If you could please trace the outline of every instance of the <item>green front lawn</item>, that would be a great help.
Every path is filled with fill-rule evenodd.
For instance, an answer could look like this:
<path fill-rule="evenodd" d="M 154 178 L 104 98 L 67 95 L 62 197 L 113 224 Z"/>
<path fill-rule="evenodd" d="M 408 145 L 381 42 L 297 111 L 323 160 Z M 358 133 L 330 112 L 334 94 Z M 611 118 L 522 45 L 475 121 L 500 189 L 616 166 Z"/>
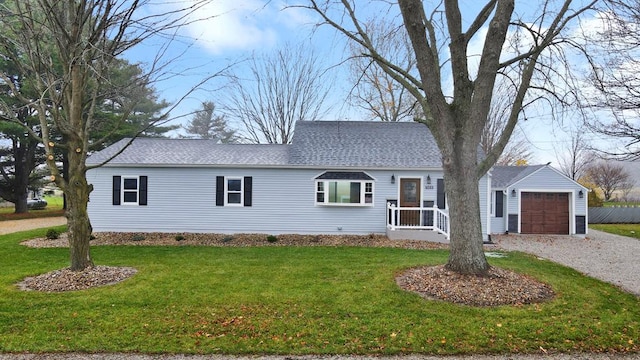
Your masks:
<path fill-rule="evenodd" d="M 97 264 L 135 267 L 139 271 L 133 278 L 116 285 L 69 293 L 45 293 L 20 291 L 15 284 L 25 277 L 65 267 L 68 263 L 68 249 L 29 249 L 18 244 L 22 239 L 44 234 L 42 230 L 0 236 L 0 340 L 0 352 L 71 352 L 215 353 L 234 354 L 381 354 L 426 353 L 434 354 L 523 352 L 558 351 L 640 351 L 640 299 L 609 285 L 562 266 L 519 253 L 510 253 L 505 259 L 489 259 L 495 265 L 526 273 L 552 285 L 557 294 L 555 299 L 545 304 L 478 308 L 427 300 L 398 288 L 393 277 L 408 267 L 445 263 L 448 252 L 378 248 L 270 247 L 221 248 L 188 246 L 178 247 L 132 247 L 98 246 L 91 249 Z"/>
<path fill-rule="evenodd" d="M 624 236 L 636 238 L 640 239 L 640 224 L 590 224 L 589 227 L 593 229 L 610 233 Z"/>
<path fill-rule="evenodd" d="M 626 206 L 640 206 L 640 202 L 630 202 L 612 201 L 608 201 L 610 202 L 604 202 L 603 205 L 605 207 Z"/>
<path fill-rule="evenodd" d="M 49 217 L 64 216 L 63 203 L 63 196 L 43 196 L 43 199 L 47 201 L 47 208 L 40 210 L 31 210 L 27 213 L 19 214 L 15 214 L 13 205 L 5 207 L 0 207 L 0 221 L 11 220 L 29 219 L 36 218 Z"/>

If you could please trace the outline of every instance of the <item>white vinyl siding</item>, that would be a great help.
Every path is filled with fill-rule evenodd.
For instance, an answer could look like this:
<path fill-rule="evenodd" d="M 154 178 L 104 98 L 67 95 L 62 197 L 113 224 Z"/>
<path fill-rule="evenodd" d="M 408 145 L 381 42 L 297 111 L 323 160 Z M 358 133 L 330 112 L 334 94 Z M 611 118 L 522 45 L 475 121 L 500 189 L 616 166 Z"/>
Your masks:
<path fill-rule="evenodd" d="M 433 184 L 423 184 L 422 201 L 435 201 L 436 192 L 434 179 L 441 178 L 441 172 L 411 171 L 366 170 L 373 179 L 371 190 L 371 204 L 367 206 L 317 206 L 318 182 L 315 178 L 326 169 L 268 169 L 224 168 L 166 168 L 158 167 L 136 168 L 135 173 L 149 178 L 148 193 L 148 206 L 111 206 L 112 175 L 132 173 L 131 168 L 107 166 L 90 170 L 87 175 L 88 179 L 94 186 L 89 205 L 89 213 L 94 231 L 149 232 L 223 233 L 316 234 L 358 234 L 385 233 L 387 217 L 386 201 L 398 199 L 398 181 L 391 183 L 391 176 L 415 178 L 430 175 Z M 216 177 L 227 179 L 252 179 L 252 206 L 216 206 Z M 486 194 L 486 176 L 480 180 L 483 236 L 486 236 L 488 208 Z M 365 198 L 368 188 L 364 185 Z"/>
<path fill-rule="evenodd" d="M 376 177 L 387 179 L 375 186 L 372 205 L 359 207 L 319 206 L 315 204 L 316 197 L 315 178 L 322 170 L 314 169 L 246 169 L 224 168 L 137 168 L 136 172 L 149 177 L 149 205 L 145 207 L 111 207 L 111 176 L 132 170 L 115 167 L 102 167 L 88 171 L 88 179 L 94 186 L 89 205 L 89 212 L 94 231 L 155 232 L 272 233 L 329 234 L 334 233 L 357 234 L 384 233 L 386 229 L 386 199 L 396 194 L 396 186 L 388 181 L 392 173 L 387 171 L 369 172 L 377 183 Z M 216 192 L 215 185 L 217 176 L 228 178 L 253 177 L 252 206 L 216 206 Z"/>
<path fill-rule="evenodd" d="M 479 181 L 479 199 L 480 215 L 482 231 L 483 240 L 488 240 L 489 225 L 488 221 L 490 217 L 489 210 L 489 203 L 490 199 L 489 198 L 491 194 L 490 189 L 489 181 L 490 177 L 485 174 Z"/>

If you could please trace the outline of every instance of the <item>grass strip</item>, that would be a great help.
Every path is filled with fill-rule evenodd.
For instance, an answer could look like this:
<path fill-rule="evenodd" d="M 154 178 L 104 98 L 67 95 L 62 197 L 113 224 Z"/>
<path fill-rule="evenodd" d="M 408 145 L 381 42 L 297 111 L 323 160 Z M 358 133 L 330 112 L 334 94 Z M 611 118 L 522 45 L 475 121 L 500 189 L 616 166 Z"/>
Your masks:
<path fill-rule="evenodd" d="M 596 230 L 603 231 L 608 233 L 640 239 L 640 224 L 590 224 L 589 227 Z"/>

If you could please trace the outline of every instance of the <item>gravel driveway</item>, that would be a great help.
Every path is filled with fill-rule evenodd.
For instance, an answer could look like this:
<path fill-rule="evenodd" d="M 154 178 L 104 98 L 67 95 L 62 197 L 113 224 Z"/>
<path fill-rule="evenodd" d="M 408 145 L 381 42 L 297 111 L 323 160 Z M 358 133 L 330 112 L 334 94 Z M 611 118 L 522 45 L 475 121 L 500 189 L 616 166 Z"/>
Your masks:
<path fill-rule="evenodd" d="M 587 275 L 616 285 L 627 291 L 640 296 L 640 240 L 589 229 L 588 237 L 570 236 L 527 235 L 502 235 L 493 237 L 497 247 L 507 250 L 526 252 L 573 268 Z"/>
<path fill-rule="evenodd" d="M 41 218 L 20 220 L 16 220 L 0 221 L 0 235 L 16 232 L 34 229 L 39 228 L 43 228 L 55 226 L 62 225 L 66 224 L 67 220 L 65 217 L 49 217 L 47 218 Z"/>

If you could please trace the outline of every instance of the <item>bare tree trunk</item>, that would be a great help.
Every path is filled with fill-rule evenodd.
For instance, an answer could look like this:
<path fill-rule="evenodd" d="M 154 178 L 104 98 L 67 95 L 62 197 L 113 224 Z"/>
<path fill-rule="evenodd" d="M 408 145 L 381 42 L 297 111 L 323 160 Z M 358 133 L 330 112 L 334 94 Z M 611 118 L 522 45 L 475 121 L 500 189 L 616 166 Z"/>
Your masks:
<path fill-rule="evenodd" d="M 94 266 L 91 256 L 90 249 L 90 238 L 92 230 L 88 214 L 87 207 L 89 199 L 89 195 L 93 187 L 87 183 L 85 166 L 81 155 L 74 150 L 80 147 L 69 146 L 69 177 L 66 182 L 65 193 L 67 201 L 66 215 L 68 222 L 68 236 L 70 248 L 70 260 L 71 264 L 70 269 L 74 271 L 80 271 L 86 268 Z"/>
<path fill-rule="evenodd" d="M 451 270 L 465 274 L 486 274 L 489 266 L 484 255 L 478 185 L 478 179 L 475 170 L 477 152 L 458 152 L 459 155 L 455 161 L 444 162 L 444 178 L 450 217 L 450 254 L 446 267 Z"/>

